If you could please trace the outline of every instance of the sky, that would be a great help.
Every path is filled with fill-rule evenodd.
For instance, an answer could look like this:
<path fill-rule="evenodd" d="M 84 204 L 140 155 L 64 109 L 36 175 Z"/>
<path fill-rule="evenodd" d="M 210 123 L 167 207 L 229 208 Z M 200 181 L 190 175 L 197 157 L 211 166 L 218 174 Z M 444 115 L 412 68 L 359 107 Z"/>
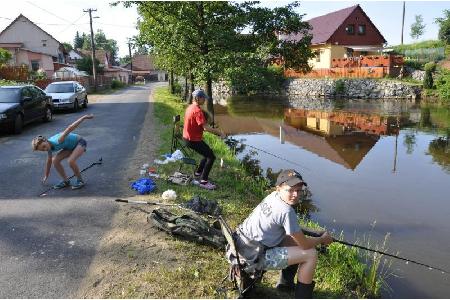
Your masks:
<path fill-rule="evenodd" d="M 0 30 L 4 29 L 21 13 L 59 41 L 72 43 L 77 31 L 81 33 L 90 33 L 89 20 L 89 14 L 82 11 L 90 8 L 98 10 L 92 15 L 100 18 L 93 18 L 94 33 L 99 29 L 104 31 L 107 38 L 117 40 L 119 48 L 119 58 L 128 55 L 127 40 L 137 34 L 136 24 L 139 17 L 135 7 L 125 8 L 121 5 L 112 7 L 108 4 L 113 1 L 97 0 L 61 0 L 57 1 L 39 0 L 15 0 L 7 5 L 3 5 L 0 11 Z M 306 20 L 354 5 L 359 4 L 379 30 L 387 41 L 388 45 L 396 45 L 401 43 L 402 1 L 301 1 L 297 12 L 306 15 L 302 18 Z M 444 17 L 443 10 L 450 9 L 450 1 L 406 1 L 404 39 L 405 44 L 416 42 L 410 36 L 410 28 L 415 19 L 415 15 L 422 15 L 425 26 L 425 34 L 416 41 L 437 39 L 438 25 L 434 23 L 436 17 Z M 283 0 L 276 1 L 261 1 L 261 5 L 269 7 L 282 6 L 292 2 Z"/>

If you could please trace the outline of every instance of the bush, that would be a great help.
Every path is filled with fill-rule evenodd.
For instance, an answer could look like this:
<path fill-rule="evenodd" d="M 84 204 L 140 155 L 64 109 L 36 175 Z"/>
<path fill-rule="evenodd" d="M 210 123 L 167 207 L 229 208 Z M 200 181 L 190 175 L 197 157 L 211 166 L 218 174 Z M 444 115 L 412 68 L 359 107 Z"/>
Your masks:
<path fill-rule="evenodd" d="M 121 81 L 114 79 L 113 79 L 111 83 L 111 88 L 114 89 L 121 88 L 125 86 L 125 83 L 121 82 Z"/>
<path fill-rule="evenodd" d="M 421 61 L 409 60 L 405 60 L 404 63 L 405 66 L 412 68 L 416 70 L 424 70 L 424 63 L 420 62 Z"/>
<path fill-rule="evenodd" d="M 1 79 L 0 80 L 0 86 L 1 86 L 17 85 L 18 83 L 19 82 L 9 80 Z"/>
<path fill-rule="evenodd" d="M 430 63 L 426 63 L 424 67 L 425 71 L 425 75 L 423 83 L 424 88 L 429 89 L 433 88 L 433 76 L 432 76 L 436 69 L 436 64 L 433 62 L 428 62 Z"/>
<path fill-rule="evenodd" d="M 335 92 L 336 94 L 340 94 L 341 95 L 345 93 L 345 83 L 343 79 L 337 79 L 335 82 Z"/>
<path fill-rule="evenodd" d="M 439 94 L 440 98 L 447 102 L 450 102 L 450 71 L 443 69 L 442 69 L 437 77 L 436 83 L 436 87 Z"/>
<path fill-rule="evenodd" d="M 226 75 L 231 85 L 241 94 L 257 94 L 263 92 L 279 91 L 284 80 L 283 69 L 280 67 L 275 65 L 266 67 L 253 65 L 243 67 L 231 68 L 226 71 Z"/>

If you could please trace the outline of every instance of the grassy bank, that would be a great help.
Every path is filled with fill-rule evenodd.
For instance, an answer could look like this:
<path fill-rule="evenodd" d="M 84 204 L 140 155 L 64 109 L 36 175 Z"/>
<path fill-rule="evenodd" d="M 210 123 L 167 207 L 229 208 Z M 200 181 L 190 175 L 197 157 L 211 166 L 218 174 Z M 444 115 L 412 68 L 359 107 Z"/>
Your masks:
<path fill-rule="evenodd" d="M 146 273 L 142 280 L 157 287 L 152 294 L 151 298 L 231 298 L 236 296 L 232 291 L 225 294 L 216 292 L 221 280 L 225 277 L 228 271 L 228 264 L 224 257 L 224 251 L 168 237 L 177 253 L 177 260 L 176 267 L 170 267 L 166 265 L 158 265 L 155 272 Z M 181 203 L 187 201 L 194 195 L 199 195 L 205 198 L 217 200 L 222 208 L 224 217 L 233 228 L 242 221 L 263 198 L 269 192 L 267 181 L 263 179 L 257 179 L 247 174 L 242 166 L 222 140 L 205 132 L 205 140 L 213 149 L 219 161 L 224 160 L 223 168 L 216 162 L 211 173 L 210 177 L 220 187 L 215 191 L 208 191 L 192 185 L 188 186 L 179 186 L 170 184 L 163 180 L 157 182 L 159 193 L 169 188 L 175 190 L 178 196 L 176 202 Z M 315 278 L 317 282 L 315 297 L 320 298 L 370 298 L 377 297 L 380 289 L 381 282 L 374 271 L 380 266 L 375 262 L 372 272 L 368 266 L 360 261 L 360 256 L 357 250 L 348 248 L 340 244 L 334 243 L 328 249 L 328 253 L 320 255 L 318 268 Z M 169 94 L 166 88 L 158 88 L 154 96 L 155 100 L 154 117 L 160 133 L 160 155 L 169 152 L 172 132 L 172 116 L 179 114 L 183 116 L 185 105 L 175 96 Z M 262 284 L 256 290 L 253 296 L 257 298 L 292 298 L 293 295 L 278 292 L 273 288 L 279 273 L 275 271 L 268 271 L 264 277 Z M 121 298 L 145 297 L 150 295 L 136 293 L 138 283 L 131 283 L 127 291 L 120 295 L 112 295 Z M 179 163 L 158 166 L 158 172 L 165 177 L 178 169 Z M 191 166 L 184 166 L 183 172 L 187 173 L 192 171 Z"/>

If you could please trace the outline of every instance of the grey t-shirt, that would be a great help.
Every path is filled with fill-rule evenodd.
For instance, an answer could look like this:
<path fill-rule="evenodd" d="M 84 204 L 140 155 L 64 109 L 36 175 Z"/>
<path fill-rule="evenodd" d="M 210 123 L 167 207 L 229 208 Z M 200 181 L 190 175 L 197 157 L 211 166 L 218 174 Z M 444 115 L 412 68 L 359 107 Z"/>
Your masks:
<path fill-rule="evenodd" d="M 258 241 L 268 247 L 275 247 L 280 243 L 286 235 L 292 234 L 301 230 L 298 222 L 298 218 L 293 208 L 279 197 L 278 192 L 275 191 L 266 197 L 253 211 L 249 216 L 239 227 L 240 231 L 249 239 Z"/>

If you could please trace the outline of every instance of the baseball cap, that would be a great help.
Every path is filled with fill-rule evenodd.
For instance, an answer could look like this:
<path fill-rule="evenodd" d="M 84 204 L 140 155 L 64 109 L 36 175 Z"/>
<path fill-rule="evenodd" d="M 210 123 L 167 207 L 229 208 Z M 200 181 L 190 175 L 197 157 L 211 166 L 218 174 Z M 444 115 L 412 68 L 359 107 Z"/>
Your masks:
<path fill-rule="evenodd" d="M 301 174 L 296 171 L 292 169 L 287 169 L 289 170 L 284 170 L 279 174 L 277 178 L 276 185 L 279 186 L 284 183 L 285 184 L 291 187 L 300 183 L 303 183 L 303 185 L 307 186 L 307 183 L 303 180 Z"/>
<path fill-rule="evenodd" d="M 192 92 L 192 96 L 195 97 L 199 97 L 207 99 L 209 99 L 209 98 L 206 93 L 202 90 L 201 89 L 197 89 Z"/>

